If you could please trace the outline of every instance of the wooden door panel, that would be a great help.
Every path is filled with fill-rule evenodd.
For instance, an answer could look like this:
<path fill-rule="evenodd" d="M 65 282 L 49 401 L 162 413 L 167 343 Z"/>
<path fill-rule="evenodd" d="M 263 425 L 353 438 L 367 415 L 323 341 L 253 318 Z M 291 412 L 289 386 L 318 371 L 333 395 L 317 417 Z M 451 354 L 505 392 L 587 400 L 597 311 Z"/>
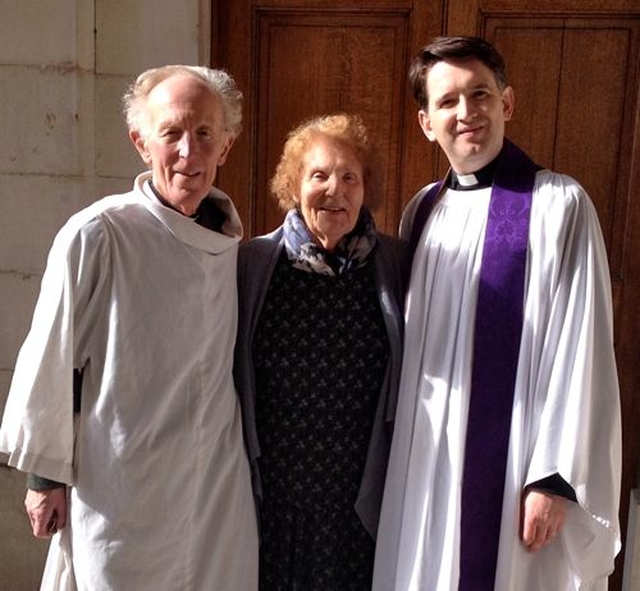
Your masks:
<path fill-rule="evenodd" d="M 619 199 L 625 200 L 626 196 L 616 194 L 616 180 L 622 166 L 629 166 L 619 151 L 625 105 L 625 81 L 627 77 L 628 65 L 625 58 L 628 54 L 629 44 L 629 31 L 594 28 L 568 29 L 564 35 L 563 74 L 560 86 L 555 161 L 556 168 L 575 175 L 586 188 L 595 204 L 609 251 L 613 234 L 613 213 Z"/>
<path fill-rule="evenodd" d="M 321 15 L 311 15 L 297 12 L 270 10 L 257 13 L 258 51 L 260 67 L 257 89 L 258 103 L 258 119 L 262 124 L 257 131 L 257 186 L 267 190 L 268 182 L 274 171 L 287 133 L 292 127 L 311 116 L 340 111 L 360 113 L 367 125 L 373 140 L 380 148 L 387 173 L 387 187 L 395 187 L 398 183 L 397 156 L 401 126 L 401 112 L 393 107 L 398 103 L 401 87 L 406 20 L 403 16 L 394 14 L 364 15 L 357 13 L 327 11 Z M 282 213 L 275 208 L 273 200 L 266 194 L 254 202 L 255 231 L 262 232 L 276 227 L 282 221 Z M 376 214 L 378 224 L 383 228 L 388 222 L 397 223 L 397 200 L 388 200 L 384 209 Z"/>
<path fill-rule="evenodd" d="M 561 59 L 563 38 L 562 30 L 539 24 L 535 27 L 528 26 L 519 26 L 510 19 L 497 19 L 488 23 L 488 37 L 493 37 L 493 41 L 503 54 L 507 63 L 507 77 L 515 92 L 515 111 L 513 119 L 507 124 L 506 133 L 517 143 L 527 150 L 534 160 L 544 166 L 551 167 L 554 162 L 556 127 L 559 105 L 558 100 L 562 67 Z M 525 68 L 512 67 L 512 64 L 530 64 L 532 55 L 536 56 L 535 67 Z"/>
<path fill-rule="evenodd" d="M 637 18 L 640 8 L 637 0 L 447 0 L 443 31 L 446 35 L 483 35 L 486 31 L 484 24 L 486 18 L 510 16 L 529 18 L 543 18 L 548 17 L 571 18 L 585 16 L 604 18 L 610 18 L 615 17 L 623 20 L 628 17 Z M 534 56 L 529 56 L 531 61 Z"/>
<path fill-rule="evenodd" d="M 231 70 L 245 96 L 245 128 L 218 177 L 219 185 L 232 195 L 243 220 L 247 237 L 273 229 L 282 217 L 267 189 L 287 132 L 294 126 L 310 116 L 337 111 L 352 111 L 361 114 L 374 141 L 379 146 L 386 175 L 386 200 L 383 208 L 375 214 L 380 230 L 395 234 L 403 207 L 413 192 L 435 175 L 435 150 L 427 145 L 417 125 L 416 108 L 408 91 L 406 68 L 409 59 L 426 40 L 440 33 L 443 8 L 438 4 L 405 0 L 235 0 L 231 2 L 214 2 L 212 6 L 212 64 Z"/>

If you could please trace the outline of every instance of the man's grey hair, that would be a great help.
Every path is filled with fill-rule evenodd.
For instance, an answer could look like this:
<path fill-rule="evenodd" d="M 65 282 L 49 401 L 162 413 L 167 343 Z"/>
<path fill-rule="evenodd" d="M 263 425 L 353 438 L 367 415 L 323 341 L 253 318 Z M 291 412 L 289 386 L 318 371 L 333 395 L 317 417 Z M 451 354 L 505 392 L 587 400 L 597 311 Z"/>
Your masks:
<path fill-rule="evenodd" d="M 147 70 L 141 74 L 137 78 L 127 89 L 123 97 L 124 112 L 129 131 L 137 131 L 144 135 L 147 114 L 146 110 L 147 100 L 150 92 L 161 82 L 176 75 L 185 74 L 190 75 L 203 81 L 208 85 L 212 92 L 218 95 L 222 100 L 224 108 L 225 124 L 225 129 L 235 136 L 239 135 L 242 129 L 242 105 L 243 95 L 238 89 L 234 80 L 229 73 L 221 69 L 213 69 L 202 66 L 180 65 L 169 65 Z"/>

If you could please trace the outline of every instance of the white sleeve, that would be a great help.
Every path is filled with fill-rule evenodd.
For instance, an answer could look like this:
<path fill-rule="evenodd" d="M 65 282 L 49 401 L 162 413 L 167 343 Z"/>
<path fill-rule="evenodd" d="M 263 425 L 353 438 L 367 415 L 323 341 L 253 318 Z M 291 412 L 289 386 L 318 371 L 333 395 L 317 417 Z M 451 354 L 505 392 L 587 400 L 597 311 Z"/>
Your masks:
<path fill-rule="evenodd" d="M 73 369 L 80 366 L 87 354 L 77 346 L 80 341 L 87 343 L 85 335 L 91 323 L 87 313 L 93 306 L 104 283 L 102 270 L 109 264 L 99 224 L 94 220 L 79 227 L 80 220 L 72 218 L 58 233 L 50 251 L 30 329 L 19 353 L 0 431 L 0 450 L 9 454 L 8 464 L 17 468 L 59 482 L 72 483 L 74 454 Z"/>

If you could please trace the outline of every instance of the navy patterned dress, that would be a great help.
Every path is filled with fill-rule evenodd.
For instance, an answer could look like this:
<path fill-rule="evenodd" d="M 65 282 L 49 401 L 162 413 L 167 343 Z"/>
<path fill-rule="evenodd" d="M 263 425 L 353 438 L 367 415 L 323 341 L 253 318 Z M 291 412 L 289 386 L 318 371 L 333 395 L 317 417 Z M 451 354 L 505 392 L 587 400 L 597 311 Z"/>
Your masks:
<path fill-rule="evenodd" d="M 262 477 L 260 590 L 370 590 L 374 555 L 374 542 L 362 525 L 354 509 L 368 448 L 373 420 L 388 360 L 389 346 L 375 286 L 372 263 L 335 277 L 294 269 L 284 253 L 274 270 L 253 343 L 257 383 L 256 419 L 261 448 L 260 467 Z"/>

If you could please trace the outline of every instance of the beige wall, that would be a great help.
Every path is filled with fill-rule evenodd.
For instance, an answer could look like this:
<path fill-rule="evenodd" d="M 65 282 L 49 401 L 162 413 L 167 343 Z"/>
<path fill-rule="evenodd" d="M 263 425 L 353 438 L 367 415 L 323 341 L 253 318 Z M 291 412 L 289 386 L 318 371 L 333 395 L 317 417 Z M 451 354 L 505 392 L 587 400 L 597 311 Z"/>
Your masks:
<path fill-rule="evenodd" d="M 49 246 L 56 231 L 72 213 L 105 194 L 130 188 L 132 177 L 143 168 L 128 140 L 120 109 L 120 97 L 130 78 L 144 69 L 166 63 L 207 64 L 209 52 L 210 13 L 208 0 L 58 0 L 54 2 L 36 2 L 32 0 L 0 0 L 0 127 L 3 136 L 0 163 L 0 412 L 4 405 L 18 349 L 28 328 Z M 32 539 L 23 510 L 24 474 L 6 468 L 0 457 L 0 589 L 17 591 L 37 589 L 47 543 Z"/>

